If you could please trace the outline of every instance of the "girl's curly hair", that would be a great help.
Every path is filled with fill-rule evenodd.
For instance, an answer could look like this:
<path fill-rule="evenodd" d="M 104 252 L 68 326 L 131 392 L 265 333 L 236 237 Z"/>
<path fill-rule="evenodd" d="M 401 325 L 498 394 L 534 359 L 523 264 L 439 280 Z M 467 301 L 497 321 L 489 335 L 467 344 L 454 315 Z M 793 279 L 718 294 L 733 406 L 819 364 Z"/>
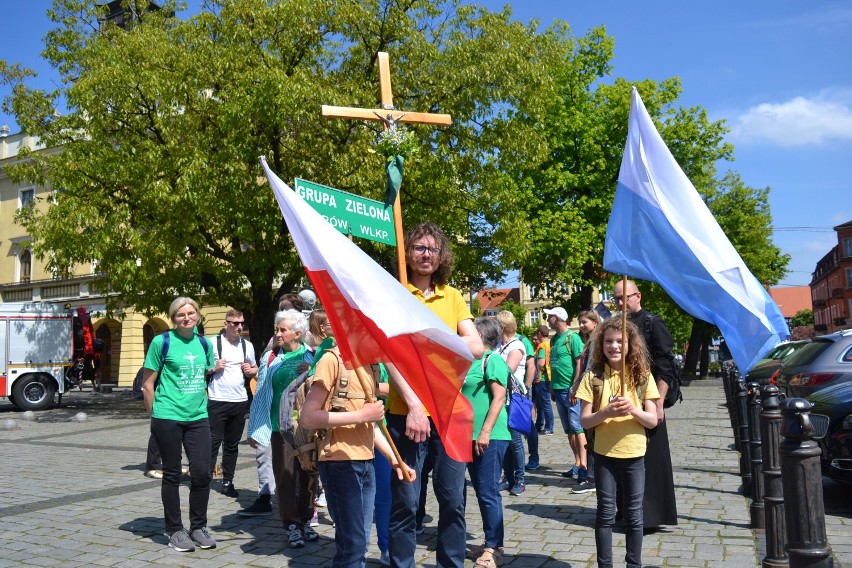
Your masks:
<path fill-rule="evenodd" d="M 627 321 L 627 335 L 628 347 L 622 374 L 626 378 L 628 387 L 637 390 L 639 386 L 644 385 L 650 370 L 650 360 L 645 342 L 636 325 Z M 603 376 L 605 366 L 607 362 L 604 352 L 604 336 L 608 330 L 617 330 L 620 336 L 622 332 L 622 318 L 617 316 L 604 322 L 596 328 L 592 339 L 594 343 L 590 368 L 596 375 Z"/>

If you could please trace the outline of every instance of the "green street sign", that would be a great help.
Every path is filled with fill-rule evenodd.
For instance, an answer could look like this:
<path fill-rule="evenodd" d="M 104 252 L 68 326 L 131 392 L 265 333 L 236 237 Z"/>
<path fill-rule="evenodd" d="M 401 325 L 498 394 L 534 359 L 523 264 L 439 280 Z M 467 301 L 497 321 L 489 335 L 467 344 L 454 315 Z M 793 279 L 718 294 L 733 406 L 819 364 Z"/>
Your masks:
<path fill-rule="evenodd" d="M 386 208 L 382 202 L 369 199 L 313 182 L 295 178 L 295 191 L 336 229 L 344 234 L 392 245 L 396 245 L 392 207 Z"/>

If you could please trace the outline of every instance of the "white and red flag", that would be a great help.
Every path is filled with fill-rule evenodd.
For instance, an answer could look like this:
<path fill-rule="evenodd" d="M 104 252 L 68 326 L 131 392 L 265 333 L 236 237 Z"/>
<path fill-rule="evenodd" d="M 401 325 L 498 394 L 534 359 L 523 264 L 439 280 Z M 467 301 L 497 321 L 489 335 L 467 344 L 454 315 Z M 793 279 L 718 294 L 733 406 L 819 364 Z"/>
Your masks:
<path fill-rule="evenodd" d="M 380 362 L 393 364 L 418 396 L 433 419 L 449 456 L 458 461 L 466 462 L 472 459 L 473 408 L 459 390 L 474 358 L 467 346 L 458 335 L 356 245 L 330 225 L 269 168 L 265 159 L 260 159 L 306 271 L 335 331 L 335 337 L 347 366 L 357 367 Z"/>

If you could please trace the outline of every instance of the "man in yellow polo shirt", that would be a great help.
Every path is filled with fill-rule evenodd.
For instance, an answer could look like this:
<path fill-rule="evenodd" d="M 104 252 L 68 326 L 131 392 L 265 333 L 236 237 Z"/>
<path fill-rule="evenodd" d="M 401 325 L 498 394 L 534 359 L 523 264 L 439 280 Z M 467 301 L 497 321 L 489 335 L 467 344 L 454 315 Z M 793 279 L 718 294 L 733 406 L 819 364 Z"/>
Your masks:
<path fill-rule="evenodd" d="M 464 567 L 466 548 L 465 497 L 465 464 L 454 460 L 448 456 L 432 420 L 426 413 L 422 404 L 408 384 L 392 376 L 386 416 L 388 429 L 404 461 L 417 472 L 417 479 L 408 485 L 391 476 L 392 501 L 389 534 L 390 565 L 395 568 L 413 568 L 416 545 L 416 513 L 419 501 L 422 466 L 428 450 L 433 462 L 433 485 L 439 508 L 436 559 L 439 568 Z M 464 340 L 475 357 L 480 358 L 484 352 L 483 344 L 473 323 L 473 317 L 459 291 L 447 284 L 452 268 L 453 257 L 450 243 L 443 231 L 433 223 L 421 223 L 408 230 L 404 238 L 409 286 L 411 292 Z"/>

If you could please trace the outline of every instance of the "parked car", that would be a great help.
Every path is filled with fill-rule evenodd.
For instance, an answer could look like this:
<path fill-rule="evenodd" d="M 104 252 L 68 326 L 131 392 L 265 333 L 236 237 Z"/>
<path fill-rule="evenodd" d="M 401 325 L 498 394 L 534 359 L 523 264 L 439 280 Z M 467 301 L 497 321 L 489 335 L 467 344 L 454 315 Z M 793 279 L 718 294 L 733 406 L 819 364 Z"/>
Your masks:
<path fill-rule="evenodd" d="M 805 398 L 822 389 L 839 384 L 852 381 L 852 328 L 831 334 L 816 337 L 786 359 L 776 377 L 778 386 L 789 397 L 800 397 Z"/>
<path fill-rule="evenodd" d="M 774 374 L 780 369 L 784 361 L 805 345 L 811 342 L 811 340 L 805 340 L 789 341 L 781 343 L 769 351 L 764 358 L 760 359 L 752 368 L 747 375 L 745 379 L 747 383 L 756 382 L 763 386 L 769 383 Z"/>
<path fill-rule="evenodd" d="M 852 484 L 852 382 L 845 382 L 819 390 L 807 398 L 814 405 L 811 411 L 813 424 L 818 424 L 819 415 L 824 415 L 828 424 L 825 435 L 817 439 L 822 450 L 821 463 L 823 474 L 838 482 Z"/>

